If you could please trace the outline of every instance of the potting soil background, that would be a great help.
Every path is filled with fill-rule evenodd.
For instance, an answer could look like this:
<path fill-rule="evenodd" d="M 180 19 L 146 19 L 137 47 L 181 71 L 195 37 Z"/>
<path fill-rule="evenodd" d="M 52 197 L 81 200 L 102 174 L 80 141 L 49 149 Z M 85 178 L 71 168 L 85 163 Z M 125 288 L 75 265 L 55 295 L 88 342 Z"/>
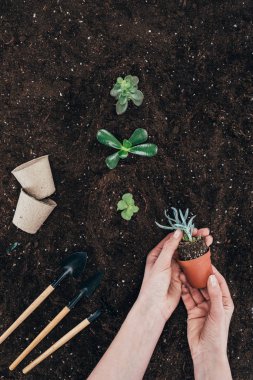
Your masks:
<path fill-rule="evenodd" d="M 50 0 L 12 1 L 2 0 L 0 7 L 0 46 L 1 62 L 0 85 L 1 102 L 0 113 L 0 201 L 1 211 L 0 228 L 1 240 L 0 265 L 0 332 L 4 331 L 15 319 L 55 277 L 61 260 L 71 252 L 82 249 L 89 252 L 89 260 L 84 276 L 77 280 L 69 279 L 22 325 L 0 346 L 0 379 L 54 380 L 65 379 L 81 380 L 88 376 L 111 342 L 136 298 L 141 282 L 147 253 L 166 233 L 156 227 L 155 220 L 162 222 L 165 207 L 188 207 L 196 216 L 197 226 L 209 226 L 214 237 L 212 250 L 214 263 L 227 279 L 235 304 L 235 310 L 229 337 L 228 351 L 234 380 L 253 379 L 252 317 L 253 312 L 251 232 L 252 214 L 251 148 L 252 104 L 252 3 L 248 1 L 168 1 L 70 1 Z M 16 229 L 11 222 L 21 187 L 10 173 L 12 169 L 23 162 L 49 153 L 57 190 L 53 198 L 59 205 L 41 229 L 34 237 Z M 186 311 L 181 303 L 164 329 L 144 379 L 193 379 L 192 365 L 186 337 Z M 105 271 L 105 279 L 99 291 L 88 301 L 82 301 L 12 374 L 7 367 L 74 294 L 84 279 L 98 268 Z M 158 156 L 149 159 L 133 156 L 121 161 L 116 169 L 110 171 L 105 164 L 105 157 L 115 151 L 96 142 L 96 131 L 103 127 L 122 139 L 127 138 L 137 128 L 147 128 L 150 140 L 159 146 Z M 138 75 L 145 98 L 142 107 L 131 106 L 123 116 L 115 114 L 115 100 L 108 94 L 118 75 Z M 21 369 L 56 340 L 100 306 L 107 309 L 96 322 L 26 376 L 21 375 Z M 116 211 L 116 204 L 124 192 L 132 192 L 140 211 L 130 222 L 123 221 Z M 21 244 L 10 252 L 15 241 Z"/>

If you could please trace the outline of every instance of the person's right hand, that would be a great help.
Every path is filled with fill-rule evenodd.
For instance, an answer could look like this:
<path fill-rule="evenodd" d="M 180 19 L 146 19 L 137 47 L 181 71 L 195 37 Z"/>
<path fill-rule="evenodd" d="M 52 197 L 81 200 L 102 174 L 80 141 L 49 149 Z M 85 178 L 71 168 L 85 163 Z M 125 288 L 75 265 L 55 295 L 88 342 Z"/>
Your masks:
<path fill-rule="evenodd" d="M 182 283 L 182 299 L 185 305 L 188 315 L 188 326 L 187 330 L 188 340 L 195 370 L 195 378 L 200 378 L 206 374 L 203 378 L 208 379 L 209 375 L 214 377 L 215 365 L 221 379 L 221 374 L 224 374 L 224 379 L 231 379 L 231 375 L 227 359 L 227 344 L 229 327 L 234 308 L 233 302 L 226 282 L 223 277 L 213 265 L 213 275 L 209 276 L 207 288 L 199 290 L 191 287 L 187 281 L 183 273 L 179 276 Z M 203 373 L 200 377 L 196 374 Z M 205 364 L 206 360 L 211 364 Z M 219 366 L 225 370 L 218 369 Z"/>

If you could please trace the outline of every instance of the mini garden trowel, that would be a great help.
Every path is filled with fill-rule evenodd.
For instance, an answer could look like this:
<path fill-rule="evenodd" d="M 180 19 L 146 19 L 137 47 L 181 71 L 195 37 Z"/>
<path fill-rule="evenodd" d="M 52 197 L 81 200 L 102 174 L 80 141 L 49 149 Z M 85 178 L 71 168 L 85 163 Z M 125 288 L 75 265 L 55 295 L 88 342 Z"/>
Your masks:
<path fill-rule="evenodd" d="M 3 343 L 6 338 L 25 320 L 55 289 L 58 285 L 59 286 L 64 279 L 69 276 L 78 277 L 83 271 L 86 265 L 87 259 L 87 253 L 83 252 L 78 252 L 71 255 L 63 262 L 61 275 L 46 288 L 37 298 L 18 318 L 0 337 L 0 344 Z"/>
<path fill-rule="evenodd" d="M 28 365 L 28 366 L 24 368 L 22 372 L 26 374 L 30 371 L 49 356 L 69 341 L 80 332 L 84 329 L 91 323 L 100 316 L 101 312 L 102 311 L 98 310 L 96 312 L 92 314 L 87 318 L 86 318 L 75 327 L 71 330 L 55 343 L 47 350 L 38 357 Z"/>
<path fill-rule="evenodd" d="M 30 344 L 9 367 L 10 370 L 14 370 L 25 357 L 45 338 L 59 323 L 74 307 L 83 297 L 90 297 L 99 285 L 103 276 L 102 272 L 98 272 L 91 277 L 84 283 L 77 296 L 76 296 L 70 301 L 68 305 L 63 308 L 57 315 L 39 334 Z"/>

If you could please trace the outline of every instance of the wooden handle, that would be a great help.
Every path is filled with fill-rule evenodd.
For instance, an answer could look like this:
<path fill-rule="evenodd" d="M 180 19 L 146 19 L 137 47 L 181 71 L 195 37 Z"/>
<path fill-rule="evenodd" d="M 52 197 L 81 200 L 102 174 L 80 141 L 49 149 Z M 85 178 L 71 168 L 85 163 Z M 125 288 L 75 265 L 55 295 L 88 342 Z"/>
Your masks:
<path fill-rule="evenodd" d="M 10 366 L 9 368 L 10 370 L 14 370 L 19 364 L 36 346 L 53 330 L 55 326 L 57 326 L 60 321 L 70 312 L 70 310 L 67 306 L 62 309 L 62 310 L 37 336 L 30 344 L 18 357 Z"/>
<path fill-rule="evenodd" d="M 55 288 L 51 285 L 49 285 L 40 295 L 19 317 L 2 335 L 0 338 L 0 344 L 3 343 L 6 338 L 23 322 L 39 305 L 53 292 Z"/>
<path fill-rule="evenodd" d="M 85 319 L 79 324 L 60 339 L 55 343 L 47 350 L 38 357 L 26 367 L 21 371 L 25 374 L 26 374 L 32 369 L 44 360 L 50 355 L 70 340 L 81 331 L 90 324 L 89 320 Z"/>

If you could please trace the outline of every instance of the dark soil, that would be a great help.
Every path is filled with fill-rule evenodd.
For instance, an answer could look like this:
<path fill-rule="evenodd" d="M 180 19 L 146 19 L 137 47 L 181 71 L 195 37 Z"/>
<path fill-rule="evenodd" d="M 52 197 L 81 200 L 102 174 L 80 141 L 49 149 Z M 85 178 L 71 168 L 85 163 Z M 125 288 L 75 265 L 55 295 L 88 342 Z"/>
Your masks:
<path fill-rule="evenodd" d="M 190 259 L 195 259 L 204 255 L 208 250 L 208 248 L 206 244 L 204 239 L 200 238 L 192 242 L 186 242 L 184 241 L 180 242 L 178 250 L 178 258 L 183 261 L 192 260 Z"/>
<path fill-rule="evenodd" d="M 250 243 L 252 232 L 252 158 L 251 154 L 252 134 L 252 1 L 212 1 L 103 1 L 75 0 L 68 2 L 57 0 L 2 0 L 0 16 L 1 93 L 0 125 L 1 141 L 0 146 L 1 244 L 0 267 L 0 331 L 4 331 L 23 310 L 54 278 L 61 259 L 77 249 L 88 250 L 89 258 L 86 273 L 82 279 L 66 281 L 0 348 L 0 379 L 81 380 L 87 376 L 111 342 L 137 295 L 141 283 L 146 255 L 153 246 L 164 236 L 164 232 L 156 227 L 155 219 L 161 223 L 164 207 L 189 208 L 197 217 L 198 226 L 209 226 L 214 237 L 213 262 L 227 279 L 236 306 L 229 338 L 229 358 L 235 380 L 253 379 L 253 355 L 252 340 L 253 318 L 253 259 Z M 16 229 L 11 222 L 21 187 L 10 173 L 17 165 L 44 154 L 50 154 L 57 191 L 54 198 L 59 205 L 41 229 L 34 237 Z M 40 344 L 23 364 L 27 363 L 103 303 L 107 310 L 100 318 L 26 377 L 21 374 L 22 365 L 13 373 L 8 372 L 8 366 L 42 328 L 68 301 L 85 278 L 97 269 L 105 270 L 105 279 L 99 291 L 88 301 L 83 302 Z M 181 303 L 164 330 L 145 376 L 149 380 L 193 379 L 192 366 L 186 338 L 186 313 Z M 121 162 L 115 170 L 109 171 L 104 162 L 107 155 L 114 152 L 96 142 L 97 129 L 106 128 L 121 139 L 126 138 L 138 127 L 146 127 L 150 140 L 159 146 L 158 156 L 149 159 L 133 156 Z M 109 92 L 118 75 L 138 75 L 145 98 L 142 107 L 131 106 L 123 116 L 116 116 L 114 101 Z M 116 211 L 116 204 L 124 192 L 132 192 L 140 210 L 130 222 L 123 221 Z M 15 242 L 21 243 L 11 253 L 10 248 Z"/>

